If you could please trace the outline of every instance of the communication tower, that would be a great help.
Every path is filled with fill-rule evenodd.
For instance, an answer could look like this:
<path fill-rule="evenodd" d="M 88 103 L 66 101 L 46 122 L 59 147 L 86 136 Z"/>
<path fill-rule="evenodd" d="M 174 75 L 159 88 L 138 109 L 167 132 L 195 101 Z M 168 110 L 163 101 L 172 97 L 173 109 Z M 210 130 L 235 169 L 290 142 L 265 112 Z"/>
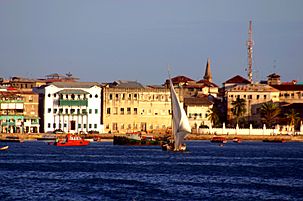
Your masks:
<path fill-rule="evenodd" d="M 248 80 L 251 82 L 253 82 L 252 77 L 252 57 L 253 47 L 254 43 L 252 37 L 252 21 L 249 21 L 249 25 L 248 36 L 247 45 L 248 61 L 248 69 L 247 67 L 248 75 Z"/>

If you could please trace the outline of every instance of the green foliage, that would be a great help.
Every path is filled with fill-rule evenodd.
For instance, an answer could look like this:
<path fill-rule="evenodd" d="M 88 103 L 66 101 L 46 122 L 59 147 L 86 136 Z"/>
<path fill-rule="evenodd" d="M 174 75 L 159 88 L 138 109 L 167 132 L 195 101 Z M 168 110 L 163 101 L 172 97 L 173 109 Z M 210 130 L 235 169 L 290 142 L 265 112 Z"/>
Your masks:
<path fill-rule="evenodd" d="M 238 97 L 238 98 L 230 104 L 233 106 L 231 110 L 233 115 L 234 115 L 236 119 L 236 123 L 238 124 L 239 123 L 239 119 L 245 114 L 246 110 L 246 100 Z"/>
<path fill-rule="evenodd" d="M 281 113 L 281 110 L 278 105 L 272 102 L 267 102 L 261 105 L 260 112 L 262 123 L 265 123 L 267 127 L 271 128 L 276 122 L 280 113 Z"/>

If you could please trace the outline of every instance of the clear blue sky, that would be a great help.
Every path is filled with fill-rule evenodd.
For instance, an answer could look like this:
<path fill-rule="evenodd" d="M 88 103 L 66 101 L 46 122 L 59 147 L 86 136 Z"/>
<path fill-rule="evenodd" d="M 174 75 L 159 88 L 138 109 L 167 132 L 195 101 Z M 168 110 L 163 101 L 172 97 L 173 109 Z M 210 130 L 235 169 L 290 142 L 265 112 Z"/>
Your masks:
<path fill-rule="evenodd" d="M 246 77 L 247 55 L 246 44 L 249 20 L 253 20 L 253 38 L 255 42 L 253 64 L 254 80 L 264 80 L 266 76 L 273 72 L 280 74 L 283 81 L 289 81 L 295 79 L 303 81 L 303 1 L 296 0 L 170 0 L 39 0 L 0 0 L 0 68 L 2 77 L 19 76 L 42 78 L 49 73 L 59 73 L 63 74 L 70 72 L 82 81 L 108 82 L 121 79 L 128 80 L 136 80 L 144 84 L 162 84 L 167 78 L 167 65 L 172 66 L 172 76 L 184 75 L 196 80 L 201 79 L 204 73 L 207 57 L 211 58 L 211 67 L 214 82 L 220 86 L 224 81 L 238 74 Z"/>

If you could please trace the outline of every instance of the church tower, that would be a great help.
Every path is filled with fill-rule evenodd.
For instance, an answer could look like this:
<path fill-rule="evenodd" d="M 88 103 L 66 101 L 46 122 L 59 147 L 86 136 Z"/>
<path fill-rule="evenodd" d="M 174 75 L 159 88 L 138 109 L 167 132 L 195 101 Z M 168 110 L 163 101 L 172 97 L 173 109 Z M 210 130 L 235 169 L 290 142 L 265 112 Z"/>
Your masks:
<path fill-rule="evenodd" d="M 212 82 L 212 75 L 210 67 L 210 58 L 208 58 L 205 71 L 205 75 L 204 75 L 203 79 L 208 81 L 211 82 Z"/>

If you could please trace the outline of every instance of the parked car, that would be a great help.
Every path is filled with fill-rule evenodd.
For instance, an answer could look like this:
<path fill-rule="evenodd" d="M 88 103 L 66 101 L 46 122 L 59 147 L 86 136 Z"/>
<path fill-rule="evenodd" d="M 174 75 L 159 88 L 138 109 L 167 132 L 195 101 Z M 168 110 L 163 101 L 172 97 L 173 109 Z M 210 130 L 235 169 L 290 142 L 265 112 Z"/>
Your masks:
<path fill-rule="evenodd" d="M 55 129 L 53 132 L 53 133 L 58 134 L 63 134 L 65 132 L 61 129 Z"/>

